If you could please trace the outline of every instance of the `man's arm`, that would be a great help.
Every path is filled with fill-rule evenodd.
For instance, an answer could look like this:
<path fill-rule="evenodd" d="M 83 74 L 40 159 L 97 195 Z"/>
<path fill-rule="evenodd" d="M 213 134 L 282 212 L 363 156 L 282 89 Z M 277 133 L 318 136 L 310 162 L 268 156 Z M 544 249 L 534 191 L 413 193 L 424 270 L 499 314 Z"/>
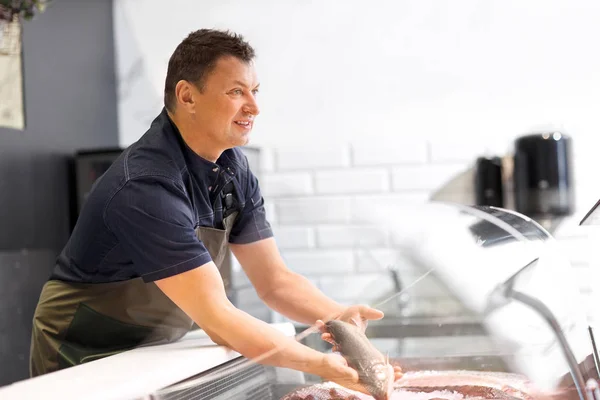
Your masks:
<path fill-rule="evenodd" d="M 323 354 L 299 343 L 292 338 L 286 336 L 266 323 L 255 318 L 234 307 L 227 298 L 220 273 L 212 261 L 202 266 L 183 273 L 155 281 L 156 285 L 179 307 L 216 341 L 221 342 L 249 359 L 256 359 L 260 363 L 289 368 L 321 376 L 326 379 L 351 387 L 358 382 L 358 374 L 341 360 L 330 354 Z"/>
<path fill-rule="evenodd" d="M 270 238 L 247 244 L 230 244 L 230 248 L 244 269 L 250 280 L 256 289 L 260 298 L 270 307 L 291 319 L 311 325 L 316 323 L 322 329 L 323 321 L 331 319 L 338 319 L 353 323 L 365 330 L 367 320 L 374 320 L 383 318 L 383 312 L 367 306 L 359 305 L 344 307 L 326 296 L 319 290 L 306 278 L 289 270 L 282 259 L 274 239 Z M 395 380 L 400 379 L 403 374 L 402 369 L 398 366 L 394 366 Z M 323 333 L 322 338 L 334 345 L 334 351 L 336 347 L 329 333 Z M 345 386 L 361 391 L 365 389 L 350 383 L 341 383 Z"/>
<path fill-rule="evenodd" d="M 306 278 L 288 269 L 280 254 L 274 239 L 270 238 L 247 244 L 230 244 L 231 249 L 256 289 L 259 296 L 269 307 L 294 320 L 312 325 L 318 320 L 327 320 L 339 317 L 349 309 L 343 306 L 326 296 Z M 367 319 L 381 319 L 384 313 L 367 307 L 356 308 L 356 313 L 361 317 Z M 348 315 L 346 319 L 354 318 L 354 315 Z M 361 321 L 355 321 L 359 326 Z"/>

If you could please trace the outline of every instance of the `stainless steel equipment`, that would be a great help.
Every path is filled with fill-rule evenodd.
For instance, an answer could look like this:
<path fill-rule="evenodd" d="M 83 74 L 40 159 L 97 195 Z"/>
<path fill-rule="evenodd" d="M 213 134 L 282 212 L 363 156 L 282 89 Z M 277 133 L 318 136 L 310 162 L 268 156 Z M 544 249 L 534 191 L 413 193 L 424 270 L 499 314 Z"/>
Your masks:
<path fill-rule="evenodd" d="M 172 387 L 166 388 L 161 392 L 147 396 L 142 400 L 232 400 L 236 399 L 245 400 L 274 400 L 279 399 L 295 388 L 304 384 L 302 376 L 280 368 L 269 367 L 258 364 L 250 364 L 240 367 L 246 360 L 241 358 L 223 365 L 215 369 L 193 377 Z M 202 383 L 181 389 L 176 388 L 183 385 L 187 382 L 194 382 L 200 379 Z"/>

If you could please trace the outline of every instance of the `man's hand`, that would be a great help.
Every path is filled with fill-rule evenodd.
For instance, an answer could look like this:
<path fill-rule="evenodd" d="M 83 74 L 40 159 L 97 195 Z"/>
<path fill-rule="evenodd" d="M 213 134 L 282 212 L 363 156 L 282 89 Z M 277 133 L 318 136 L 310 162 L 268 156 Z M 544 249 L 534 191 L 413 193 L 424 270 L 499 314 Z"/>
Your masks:
<path fill-rule="evenodd" d="M 384 314 L 379 310 L 363 305 L 355 305 L 346 308 L 343 312 L 334 318 L 346 322 L 351 323 L 359 327 L 364 333 L 368 324 L 368 320 L 377 320 L 383 318 Z M 322 334 L 322 339 L 333 345 L 333 352 L 340 352 L 335 342 L 330 334 L 326 332 L 324 321 L 317 321 L 317 326 Z M 394 374 L 394 381 L 398 380 L 404 375 L 400 366 L 393 366 Z M 359 388 L 354 390 L 364 391 Z M 343 385 L 347 387 L 352 388 L 346 385 Z"/>
<path fill-rule="evenodd" d="M 361 328 L 363 332 L 365 331 L 367 326 L 368 320 L 378 320 L 383 318 L 384 314 L 382 311 L 375 309 L 365 305 L 355 305 L 348 307 L 338 316 L 334 319 L 343 320 L 341 321 L 352 323 Z"/>
<path fill-rule="evenodd" d="M 365 305 L 355 305 L 348 307 L 340 314 L 332 318 L 353 324 L 360 328 L 364 333 L 368 324 L 368 320 L 378 320 L 384 317 L 384 313 L 383 312 Z M 332 344 L 334 347 L 333 351 L 338 351 L 335 343 L 329 333 L 325 332 L 323 323 L 318 325 L 322 333 L 322 339 Z"/>
<path fill-rule="evenodd" d="M 338 384 L 346 388 L 364 393 L 369 394 L 364 387 L 364 386 L 359 383 L 359 377 L 357 371 L 348 366 L 347 362 L 342 356 L 335 354 L 323 354 L 322 365 L 313 372 L 319 376 L 325 381 L 330 381 Z"/>

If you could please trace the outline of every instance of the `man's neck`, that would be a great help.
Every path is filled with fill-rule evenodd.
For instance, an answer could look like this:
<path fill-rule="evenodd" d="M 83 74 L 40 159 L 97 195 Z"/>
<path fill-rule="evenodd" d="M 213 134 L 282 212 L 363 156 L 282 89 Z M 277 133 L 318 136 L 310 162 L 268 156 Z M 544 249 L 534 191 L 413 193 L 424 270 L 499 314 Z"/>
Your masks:
<path fill-rule="evenodd" d="M 170 118 L 176 126 L 188 147 L 198 155 L 203 158 L 214 163 L 221 155 L 223 150 L 221 149 L 211 147 L 210 142 L 201 132 L 194 130 L 191 124 L 183 118 L 169 111 L 167 112 Z"/>

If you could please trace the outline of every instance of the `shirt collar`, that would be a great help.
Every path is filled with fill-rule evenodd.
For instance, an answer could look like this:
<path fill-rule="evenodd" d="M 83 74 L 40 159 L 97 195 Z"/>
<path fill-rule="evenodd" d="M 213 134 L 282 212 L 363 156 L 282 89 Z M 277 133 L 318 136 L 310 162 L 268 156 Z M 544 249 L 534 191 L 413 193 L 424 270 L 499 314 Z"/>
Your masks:
<path fill-rule="evenodd" d="M 216 162 L 216 163 L 210 161 L 200 156 L 191 149 L 183 139 L 177 126 L 169 116 L 167 111 L 164 106 L 160 116 L 163 121 L 163 125 L 176 136 L 182 148 L 187 163 L 193 168 L 195 172 L 203 172 L 213 176 L 219 173 L 221 169 L 229 167 L 231 163 L 227 154 L 228 150 L 224 151 Z"/>

